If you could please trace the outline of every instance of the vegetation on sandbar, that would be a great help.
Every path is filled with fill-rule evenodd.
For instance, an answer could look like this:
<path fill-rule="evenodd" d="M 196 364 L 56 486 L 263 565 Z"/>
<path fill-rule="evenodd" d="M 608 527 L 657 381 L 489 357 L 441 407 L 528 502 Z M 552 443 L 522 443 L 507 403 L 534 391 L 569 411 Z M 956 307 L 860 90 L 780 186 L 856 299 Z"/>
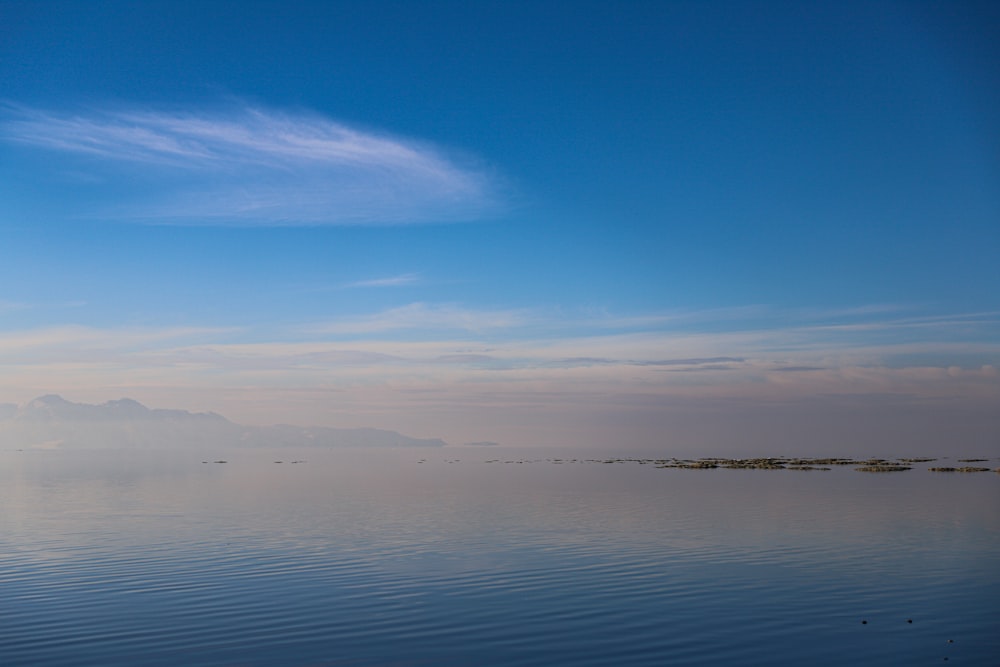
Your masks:
<path fill-rule="evenodd" d="M 696 459 L 614 457 L 597 459 L 560 458 L 507 460 L 491 459 L 485 463 L 535 463 L 546 462 L 558 464 L 586 463 L 615 464 L 633 463 L 661 468 L 703 470 L 724 468 L 729 469 L 820 471 L 830 471 L 832 466 L 855 466 L 856 471 L 873 473 L 896 472 L 912 470 L 914 464 L 932 462 L 939 459 L 931 457 L 902 457 L 894 459 L 875 458 L 861 459 L 834 457 L 804 458 L 794 457 L 764 457 L 742 458 L 707 457 Z M 987 472 L 990 468 L 966 466 L 962 467 L 931 467 L 925 469 L 932 472 Z M 961 462 L 986 461 L 990 459 L 957 459 Z M 995 471 L 1000 473 L 1000 467 Z"/>

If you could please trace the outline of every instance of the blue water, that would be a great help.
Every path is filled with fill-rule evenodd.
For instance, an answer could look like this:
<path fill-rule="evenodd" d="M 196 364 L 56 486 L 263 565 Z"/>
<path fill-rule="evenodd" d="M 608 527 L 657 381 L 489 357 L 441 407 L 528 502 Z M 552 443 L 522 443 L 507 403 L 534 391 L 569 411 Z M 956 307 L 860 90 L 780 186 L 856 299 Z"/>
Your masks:
<path fill-rule="evenodd" d="M 1000 475 L 930 473 L 920 467 L 903 473 L 867 474 L 848 468 L 829 471 L 660 469 L 635 463 L 551 462 L 552 450 L 446 449 L 375 451 L 337 450 L 181 452 L 0 451 L 0 665 L 325 665 L 369 667 L 504 665 L 928 665 L 1000 665 Z M 591 453 L 560 450 L 554 456 L 589 458 Z"/>

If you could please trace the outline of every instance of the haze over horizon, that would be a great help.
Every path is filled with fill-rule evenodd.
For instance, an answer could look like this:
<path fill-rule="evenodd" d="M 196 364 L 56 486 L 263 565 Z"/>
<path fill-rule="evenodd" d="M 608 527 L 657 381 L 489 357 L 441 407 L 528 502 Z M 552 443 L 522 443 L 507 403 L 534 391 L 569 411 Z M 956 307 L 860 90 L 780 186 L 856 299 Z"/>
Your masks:
<path fill-rule="evenodd" d="M 49 393 L 90 404 L 128 397 L 150 406 L 221 414 L 240 424 L 379 428 L 456 443 L 703 447 L 706 453 L 788 451 L 801 454 L 906 448 L 1000 454 L 1000 71 L 1000 5 L 988 2 L 841 2 L 419 3 L 108 1 L 0 4 L 0 403 L 21 403 Z"/>

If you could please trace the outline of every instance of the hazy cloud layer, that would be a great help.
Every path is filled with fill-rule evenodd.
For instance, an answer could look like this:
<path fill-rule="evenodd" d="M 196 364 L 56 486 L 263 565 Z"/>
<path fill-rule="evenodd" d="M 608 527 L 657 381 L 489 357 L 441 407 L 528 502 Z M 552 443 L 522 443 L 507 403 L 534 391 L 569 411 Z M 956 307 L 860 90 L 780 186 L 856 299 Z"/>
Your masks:
<path fill-rule="evenodd" d="M 570 319 L 565 312 L 474 310 L 455 305 L 417 303 L 315 329 L 300 327 L 282 334 L 215 328 L 101 329 L 73 326 L 0 333 L 0 401 L 14 402 L 57 391 L 76 400 L 97 401 L 128 395 L 148 403 L 200 411 L 212 410 L 246 423 L 286 422 L 338 426 L 375 425 L 414 434 L 436 434 L 456 442 L 493 437 L 515 445 L 519 438 L 544 438 L 548 428 L 560 438 L 604 437 L 599 430 L 626 419 L 661 429 L 670 414 L 702 434 L 731 419 L 734 435 L 751 408 L 769 411 L 773 419 L 845 420 L 848 425 L 876 418 L 884 407 L 926 422 L 934 411 L 948 411 L 935 428 L 982 426 L 1000 403 L 1000 317 L 986 313 L 888 318 L 882 311 L 848 323 L 789 312 L 783 327 L 722 319 L 731 329 L 692 313 L 683 326 L 638 327 L 635 323 L 656 318 L 620 318 L 618 330 L 608 331 L 608 316 L 586 328 L 591 313 Z M 427 337 L 392 338 L 398 330 L 428 333 Z M 768 433 L 780 422 L 767 422 Z"/>
<path fill-rule="evenodd" d="M 869 323 L 860 327 L 828 326 L 749 327 L 726 331 L 662 329 L 585 332 L 573 321 L 544 321 L 544 314 L 536 311 L 473 310 L 454 305 L 416 303 L 366 316 L 266 337 L 245 329 L 195 327 L 98 329 L 74 325 L 0 333 L 0 365 L 6 368 L 112 363 L 141 372 L 156 370 L 169 376 L 178 368 L 219 372 L 216 382 L 242 384 L 241 374 L 282 372 L 281 385 L 314 375 L 331 384 L 363 378 L 365 382 L 395 381 L 408 375 L 446 384 L 459 376 L 493 382 L 517 376 L 557 378 L 583 374 L 595 382 L 613 381 L 664 389 L 710 384 L 722 393 L 737 385 L 740 393 L 765 392 L 762 383 L 781 386 L 805 383 L 825 387 L 841 377 L 844 391 L 854 391 L 850 384 L 885 375 L 940 380 L 995 378 L 1000 345 L 993 337 L 1000 325 L 997 319 L 973 315 Z M 686 380 L 673 374 L 699 370 L 729 370 L 728 378 Z M 426 331 L 436 335 L 424 339 L 388 337 L 397 330 Z M 885 329 L 909 328 L 909 334 L 883 341 L 878 334 Z M 578 391 L 570 382 L 565 391 Z"/>
<path fill-rule="evenodd" d="M 0 135 L 6 142 L 77 157 L 84 161 L 95 190 L 108 202 L 102 210 L 88 213 L 160 223 L 270 225 L 387 224 L 467 220 L 490 214 L 501 204 L 496 181 L 487 171 L 467 160 L 460 160 L 426 143 L 359 130 L 313 113 L 284 113 L 250 106 L 215 112 L 101 109 L 62 113 L 19 107 L 8 108 L 0 125 Z M 125 173 L 134 189 L 143 191 L 141 201 L 115 189 L 114 183 Z"/>

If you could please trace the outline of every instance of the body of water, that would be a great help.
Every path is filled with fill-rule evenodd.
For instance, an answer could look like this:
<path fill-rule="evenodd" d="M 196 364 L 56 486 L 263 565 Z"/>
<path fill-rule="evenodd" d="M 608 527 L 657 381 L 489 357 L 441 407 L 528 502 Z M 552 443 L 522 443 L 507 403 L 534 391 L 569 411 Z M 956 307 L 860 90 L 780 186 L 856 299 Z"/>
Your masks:
<path fill-rule="evenodd" d="M 995 473 L 932 473 L 925 462 L 906 472 L 870 474 L 839 466 L 830 471 L 665 469 L 633 462 L 602 463 L 593 453 L 483 447 L 392 450 L 235 450 L 214 452 L 0 451 L 0 665 L 156 665 L 334 666 L 849 665 L 1000 665 L 1000 476 Z"/>

